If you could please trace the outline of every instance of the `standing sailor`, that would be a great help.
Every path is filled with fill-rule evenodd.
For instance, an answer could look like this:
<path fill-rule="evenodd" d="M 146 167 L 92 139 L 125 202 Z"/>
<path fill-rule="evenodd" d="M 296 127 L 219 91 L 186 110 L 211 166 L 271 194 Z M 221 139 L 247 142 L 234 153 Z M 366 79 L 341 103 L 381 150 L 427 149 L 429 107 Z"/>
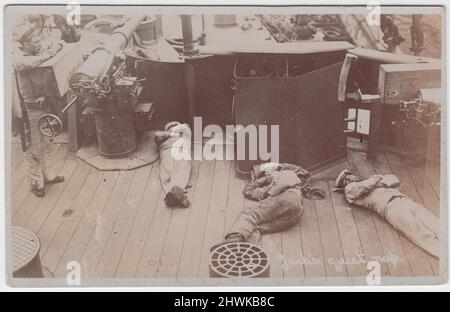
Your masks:
<path fill-rule="evenodd" d="M 56 176 L 51 167 L 50 155 L 51 151 L 51 143 L 49 138 L 42 135 L 39 130 L 38 125 L 38 120 L 41 115 L 48 110 L 48 101 L 43 90 L 36 87 L 29 74 L 30 70 L 54 56 L 62 47 L 61 41 L 55 38 L 50 37 L 46 34 L 45 27 L 45 17 L 42 15 L 30 15 L 15 27 L 13 38 L 13 71 L 12 75 L 13 91 L 12 98 L 13 116 L 22 120 L 22 125 L 28 124 L 28 129 L 22 131 L 22 145 L 24 153 L 24 157 L 28 165 L 28 176 L 33 191 L 36 196 L 41 197 L 45 195 L 44 184 L 59 183 L 64 181 L 64 176 Z"/>

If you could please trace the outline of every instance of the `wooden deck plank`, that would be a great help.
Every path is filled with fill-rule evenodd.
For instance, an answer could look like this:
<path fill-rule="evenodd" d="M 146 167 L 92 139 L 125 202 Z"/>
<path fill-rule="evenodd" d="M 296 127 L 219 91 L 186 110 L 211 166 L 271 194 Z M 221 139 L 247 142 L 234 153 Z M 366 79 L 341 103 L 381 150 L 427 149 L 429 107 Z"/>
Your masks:
<path fill-rule="evenodd" d="M 197 186 L 195 192 L 191 214 L 186 232 L 182 251 L 177 273 L 177 277 L 197 277 L 199 272 L 202 251 L 209 205 L 210 201 L 212 184 L 214 176 L 215 161 L 205 161 L 201 163 L 199 170 Z"/>
<path fill-rule="evenodd" d="M 300 227 L 304 260 L 305 263 L 304 268 L 306 277 L 325 277 L 326 275 L 325 262 L 320 234 L 318 218 L 316 213 L 316 209 L 314 201 L 309 199 L 303 199 L 304 211 L 299 223 Z"/>
<path fill-rule="evenodd" d="M 46 192 L 46 194 L 38 205 L 29 219 L 25 227 L 29 228 L 32 232 L 38 233 L 42 225 L 51 213 L 56 206 L 60 200 L 64 200 L 63 195 L 67 189 L 68 181 L 70 181 L 72 176 L 78 167 L 79 162 L 74 155 L 69 155 L 69 156 L 65 163 L 60 172 L 65 178 L 67 180 L 62 183 L 55 184 L 50 186 Z"/>
<path fill-rule="evenodd" d="M 30 194 L 31 187 L 29 181 L 27 180 L 29 179 L 24 176 L 19 186 L 16 190 L 16 192 L 10 194 L 11 198 L 11 214 L 14 215 L 19 209 Z"/>
<path fill-rule="evenodd" d="M 323 181 L 316 181 L 315 186 L 325 191 L 325 199 L 315 201 L 316 211 L 318 218 L 319 227 L 325 262 L 326 273 L 328 277 L 333 276 L 347 276 L 348 272 L 346 267 L 341 267 L 335 262 L 343 259 L 344 255 L 335 216 L 330 193 L 326 191 L 328 188 L 327 182 Z"/>
<path fill-rule="evenodd" d="M 367 261 L 371 261 L 377 259 L 385 254 L 380 241 L 380 237 L 375 224 L 375 217 L 373 212 L 367 209 L 352 206 L 352 210 L 361 243 Z M 367 176 L 371 174 L 370 169 L 363 169 L 368 166 L 364 164 L 367 162 L 365 154 L 349 151 L 348 155 L 351 171 L 363 176 Z M 380 267 L 382 276 L 390 276 L 390 271 L 387 263 L 381 262 Z M 362 167 L 360 172 L 357 166 Z M 371 165 L 370 167 L 373 172 L 373 169 Z"/>
<path fill-rule="evenodd" d="M 282 252 L 277 260 L 280 263 L 283 270 L 283 277 L 287 277 L 289 278 L 293 277 L 297 278 L 301 278 L 305 277 L 305 269 L 301 261 L 303 258 L 302 239 L 301 234 L 300 227 L 299 223 L 293 227 L 281 233 L 282 243 Z"/>
<path fill-rule="evenodd" d="M 353 214 L 357 228 L 363 252 L 367 261 L 374 261 L 385 255 L 379 236 L 377 228 L 376 223 L 380 221 L 379 218 L 375 220 L 378 216 L 373 216 L 371 211 L 362 208 L 356 207 L 352 207 Z M 380 262 L 381 276 L 390 276 L 391 274 L 388 264 L 384 262 Z"/>
<path fill-rule="evenodd" d="M 415 276 L 431 276 L 438 273 L 439 267 L 438 263 L 429 255 L 423 250 L 417 246 L 404 236 L 401 234 L 401 239 L 412 270 Z M 400 179 L 400 191 L 409 196 L 415 201 L 421 204 L 423 204 L 422 200 L 407 169 L 404 164 L 403 160 L 397 155 L 386 153 L 385 156 L 393 174 L 394 174 Z"/>
<path fill-rule="evenodd" d="M 110 197 L 103 210 L 97 217 L 95 230 L 89 241 L 82 257 L 80 261 L 83 272 L 83 277 L 94 277 L 96 269 L 106 244 L 112 232 L 114 224 L 122 208 L 137 171 L 121 171 Z"/>
<path fill-rule="evenodd" d="M 171 209 L 166 207 L 163 197 L 163 191 L 156 205 L 156 210 L 154 220 L 153 220 L 148 232 L 145 246 L 136 273 L 136 277 L 153 277 L 156 272 L 159 262 L 160 255 L 163 247 L 171 215 Z"/>
<path fill-rule="evenodd" d="M 89 165 L 78 159 L 78 165 L 72 177 L 65 181 L 67 184 L 57 203 L 55 204 L 53 209 L 50 213 L 37 232 L 41 242 L 41 253 L 44 253 L 48 247 L 54 234 L 57 230 L 64 219 L 64 214 L 66 210 L 70 209 L 74 202 L 78 196 L 85 196 L 79 193 L 91 169 Z"/>
<path fill-rule="evenodd" d="M 158 268 L 161 254 L 164 244 L 172 212 L 170 208 L 166 207 L 164 200 L 164 194 L 162 192 L 160 197 L 156 206 L 156 211 L 154 219 L 147 234 L 146 242 L 136 273 L 136 277 L 154 277 Z"/>
<path fill-rule="evenodd" d="M 63 276 L 67 273 L 66 266 L 69 261 L 80 261 L 83 254 L 90 239 L 94 234 L 97 225 L 97 221 L 101 214 L 112 192 L 118 178 L 120 172 L 114 171 L 104 172 L 101 181 L 97 188 L 94 196 L 90 202 L 71 239 L 61 259 L 54 272 L 55 276 Z M 82 270 L 81 274 L 83 275 L 84 268 L 82 266 L 81 270 Z"/>
<path fill-rule="evenodd" d="M 434 189 L 436 194 L 440 197 L 440 192 L 441 172 L 440 163 L 435 161 L 427 161 L 424 168 L 425 173 Z"/>
<path fill-rule="evenodd" d="M 283 254 L 282 235 L 281 231 L 276 233 L 271 233 L 262 235 L 261 240 L 261 244 L 263 249 L 267 254 L 269 259 L 270 265 L 270 278 L 283 278 L 283 270 L 282 263 L 279 257 Z"/>
<path fill-rule="evenodd" d="M 23 173 L 15 172 L 13 175 L 13 177 L 22 175 L 20 186 L 16 190 L 16 192 L 13 192 L 13 188 L 11 188 L 12 200 L 12 220 L 14 225 L 21 225 L 25 224 L 28 219 L 31 215 L 33 213 L 34 209 L 42 199 L 36 196 L 31 192 L 30 193 L 31 187 L 28 178 L 26 178 L 27 171 L 27 167 L 26 169 Z M 68 157 L 67 148 L 66 146 L 60 146 L 57 150 L 53 157 L 53 169 L 55 173 L 59 173 L 67 158 Z M 23 166 L 28 167 L 27 166 L 25 161 Z"/>
<path fill-rule="evenodd" d="M 159 264 L 161 253 L 162 252 L 173 209 L 166 206 L 164 199 L 164 192 L 162 191 L 156 204 L 155 214 L 148 231 L 145 244 L 140 261 L 137 267 L 136 277 L 154 277 L 157 271 Z"/>
<path fill-rule="evenodd" d="M 154 167 L 149 178 L 143 197 L 146 200 L 142 200 L 129 236 L 122 252 L 121 258 L 117 267 L 115 274 L 116 277 L 125 277 L 129 278 L 135 276 L 143 251 L 145 248 L 148 232 L 154 219 L 157 206 L 157 204 L 161 195 L 160 170 L 159 162 L 154 164 Z"/>
<path fill-rule="evenodd" d="M 21 164 L 24 159 L 22 149 L 22 147 L 20 143 L 12 143 L 11 146 L 11 148 L 12 146 L 10 155 L 11 163 L 11 173 L 15 172 L 16 170 Z"/>
<path fill-rule="evenodd" d="M 204 278 L 209 277 L 209 267 L 210 247 L 217 243 L 221 242 L 224 238 L 223 233 L 225 225 L 226 210 L 227 206 L 230 180 L 230 171 L 232 163 L 231 161 L 216 161 L 215 168 L 214 178 L 212 183 L 211 194 L 205 232 L 203 243 L 203 247 L 200 264 L 199 276 Z"/>
<path fill-rule="evenodd" d="M 146 199 L 141 197 L 143 196 L 148 179 L 150 176 L 153 166 L 151 165 L 136 170 L 135 175 L 127 195 L 123 202 L 118 216 L 113 226 L 113 228 L 98 264 L 95 275 L 98 277 L 113 277 L 120 259 L 121 255 L 137 213 L 141 201 Z"/>
<path fill-rule="evenodd" d="M 11 194 L 15 194 L 20 186 L 24 183 L 29 184 L 29 182 L 27 178 L 26 179 L 28 169 L 28 165 L 26 161 L 24 161 L 20 163 L 20 164 L 12 174 L 11 179 Z"/>
<path fill-rule="evenodd" d="M 244 208 L 244 200 L 243 191 L 246 181 L 241 179 L 237 176 L 236 165 L 238 164 L 234 161 L 231 165 L 230 179 L 229 186 L 229 192 L 227 206 L 226 210 L 224 231 L 222 237 L 224 237 L 230 230 L 233 224 L 233 223 Z"/>
<path fill-rule="evenodd" d="M 46 189 L 46 196 L 42 197 L 38 197 L 33 193 L 29 191 L 27 192 L 28 196 L 27 197 L 17 211 L 13 214 L 12 219 L 12 224 L 18 226 L 25 226 L 28 221 L 37 209 L 41 202 L 46 198 L 47 203 L 49 201 L 48 197 L 49 193 L 54 194 L 50 197 L 53 198 L 59 193 L 57 191 L 61 189 L 61 185 L 56 188 L 53 187 L 57 185 L 52 185 Z M 66 151 L 62 149 L 58 154 L 61 158 L 58 157 L 53 167 L 55 171 L 59 174 L 63 173 L 66 163 L 69 157 Z M 69 165 L 71 162 L 69 160 Z"/>
<path fill-rule="evenodd" d="M 329 191 L 331 194 L 332 202 L 336 218 L 344 256 L 347 263 L 348 276 L 364 276 L 367 274 L 366 263 L 367 260 L 364 254 L 360 240 L 359 235 L 353 214 L 352 209 L 345 200 L 343 194 L 338 194 L 331 191 L 334 187 L 334 181 L 329 181 Z"/>
<path fill-rule="evenodd" d="M 200 169 L 200 165 L 199 161 L 193 161 L 192 164 L 190 183 L 191 187 L 187 191 L 187 196 L 191 204 L 189 208 L 179 208 L 173 209 L 169 226 L 164 245 L 161 255 L 156 274 L 156 277 L 176 277 L 181 255 L 183 250 L 183 246 L 187 229 L 193 208 L 197 205 L 194 196 L 197 184 L 200 182 L 199 178 L 204 180 L 205 176 L 201 176 L 202 172 L 199 173 Z"/>
<path fill-rule="evenodd" d="M 80 196 L 76 198 L 71 208 L 74 212 L 69 216 L 64 218 L 60 224 L 59 227 L 51 239 L 48 248 L 45 250 L 41 251 L 41 259 L 44 266 L 52 272 L 54 272 L 65 252 L 70 241 L 72 240 L 73 236 L 93 197 L 96 193 L 98 187 L 102 180 L 103 174 L 102 172 L 92 168 L 85 182 L 80 190 Z"/>
<path fill-rule="evenodd" d="M 406 167 L 421 198 L 424 205 L 439 219 L 440 213 L 440 199 L 439 201 L 440 194 L 436 193 L 434 188 L 424 169 L 424 165 L 412 164 L 408 164 Z"/>

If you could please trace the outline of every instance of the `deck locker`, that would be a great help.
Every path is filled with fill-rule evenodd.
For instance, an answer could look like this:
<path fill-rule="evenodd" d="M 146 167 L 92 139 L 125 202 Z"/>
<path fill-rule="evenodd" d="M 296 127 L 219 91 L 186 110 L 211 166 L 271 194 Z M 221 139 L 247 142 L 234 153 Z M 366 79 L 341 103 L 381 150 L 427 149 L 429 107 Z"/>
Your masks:
<path fill-rule="evenodd" d="M 310 50 L 304 50 L 300 53 L 273 54 L 269 53 L 241 53 L 237 54 L 235 69 L 234 120 L 236 125 L 279 125 L 279 161 L 298 164 L 308 169 L 313 170 L 346 156 L 346 139 L 343 133 L 344 125 L 344 108 L 337 100 L 338 83 L 341 67 L 347 50 L 339 43 L 327 45 L 327 49 L 317 49 L 322 44 L 312 45 Z M 247 159 L 238 162 L 238 171 L 242 174 L 248 173 L 253 165 L 262 159 L 252 160 L 248 155 Z"/>

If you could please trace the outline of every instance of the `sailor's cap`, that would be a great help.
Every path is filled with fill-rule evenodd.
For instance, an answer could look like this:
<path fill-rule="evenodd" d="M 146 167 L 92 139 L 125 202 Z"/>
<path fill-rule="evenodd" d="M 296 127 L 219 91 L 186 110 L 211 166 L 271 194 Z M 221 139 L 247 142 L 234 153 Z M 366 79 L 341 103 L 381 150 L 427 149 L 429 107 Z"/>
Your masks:
<path fill-rule="evenodd" d="M 176 121 L 171 121 L 173 122 L 169 122 L 164 126 L 164 130 L 167 131 L 171 128 L 180 124 L 180 122 Z"/>

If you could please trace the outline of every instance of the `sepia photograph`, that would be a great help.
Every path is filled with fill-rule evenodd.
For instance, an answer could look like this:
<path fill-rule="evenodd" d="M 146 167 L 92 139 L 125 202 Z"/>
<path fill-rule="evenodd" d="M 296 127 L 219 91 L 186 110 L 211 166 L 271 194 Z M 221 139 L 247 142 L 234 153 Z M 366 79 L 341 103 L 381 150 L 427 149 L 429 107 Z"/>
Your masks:
<path fill-rule="evenodd" d="M 372 4 L 357 6 L 175 6 L 81 5 L 73 2 L 56 5 L 8 5 L 4 7 L 4 103 L 5 133 L 6 269 L 7 283 L 13 287 L 58 286 L 255 286 L 436 285 L 447 283 L 448 267 L 446 157 L 446 12 L 441 6 L 383 6 Z"/>

